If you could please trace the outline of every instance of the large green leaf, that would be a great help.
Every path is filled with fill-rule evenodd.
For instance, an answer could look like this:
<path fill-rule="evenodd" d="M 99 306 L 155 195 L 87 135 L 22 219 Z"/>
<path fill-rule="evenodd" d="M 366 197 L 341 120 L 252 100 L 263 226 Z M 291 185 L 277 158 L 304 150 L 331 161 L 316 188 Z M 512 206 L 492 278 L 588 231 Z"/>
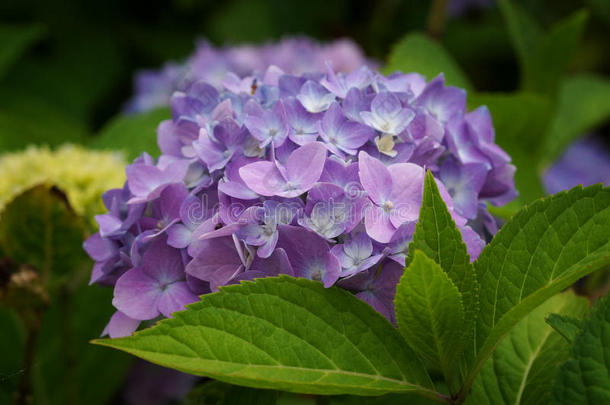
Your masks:
<path fill-rule="evenodd" d="M 45 313 L 39 334 L 33 373 L 34 403 L 38 405 L 76 405 L 84 403 L 95 405 L 103 405 L 116 395 L 118 389 L 123 384 L 131 359 L 127 354 L 101 347 L 89 345 L 90 340 L 99 336 L 114 310 L 109 304 L 112 298 L 112 289 L 89 286 L 82 282 L 74 289 L 62 291 L 52 303 L 50 307 Z"/>
<path fill-rule="evenodd" d="M 425 76 L 429 80 L 441 73 L 444 73 L 447 84 L 457 86 L 468 90 L 472 89 L 472 85 L 461 69 L 453 59 L 441 45 L 422 34 L 416 33 L 407 35 L 394 46 L 390 54 L 387 64 L 383 71 L 388 74 L 398 70 L 406 73 L 411 72 L 416 72 Z"/>
<path fill-rule="evenodd" d="M 532 54 L 526 61 L 524 68 L 524 74 L 522 78 L 523 86 L 525 90 L 549 94 L 554 94 L 573 57 L 585 27 L 589 14 L 585 11 L 579 11 L 554 25 L 548 33 L 542 37 L 538 45 Z"/>
<path fill-rule="evenodd" d="M 548 404 L 552 382 L 557 369 L 569 356 L 571 344 L 544 322 L 545 316 L 552 312 L 578 317 L 583 317 L 589 309 L 587 300 L 576 296 L 569 291 L 553 297 L 534 310 L 517 324 L 502 341 L 482 368 L 473 385 L 472 390 L 467 398 L 467 404 L 480 405 L 488 404 L 493 405 Z"/>
<path fill-rule="evenodd" d="M 67 114 L 47 100 L 37 96 L 30 96 L 2 88 L 0 95 L 0 152 L 21 149 L 31 144 L 43 144 L 55 146 L 68 142 L 75 143 L 81 143 L 87 135 L 87 128 L 80 122 Z"/>
<path fill-rule="evenodd" d="M 283 276 L 279 278 L 267 278 L 223 288 L 220 292 L 202 296 L 201 301 L 188 306 L 185 311 L 176 313 L 172 319 L 164 320 L 157 325 L 126 338 L 98 340 L 93 342 L 120 349 L 154 363 L 191 374 L 208 376 L 225 382 L 259 388 L 271 388 L 301 393 L 376 395 L 392 392 L 418 391 L 424 395 L 435 396 L 432 384 L 419 359 L 407 346 L 397 330 L 371 307 L 348 292 L 336 287 L 325 289 L 321 283 Z"/>
<path fill-rule="evenodd" d="M 451 379 L 451 371 L 464 346 L 465 337 L 464 328 L 465 317 L 461 294 L 458 289 L 448 276 L 438 264 L 421 251 L 415 251 L 411 263 L 406 269 L 396 288 L 395 306 L 397 322 L 401 333 L 409 345 L 424 358 L 443 371 L 447 379 Z"/>
<path fill-rule="evenodd" d="M 470 262 L 470 258 L 460 232 L 457 228 L 440 194 L 432 173 L 428 172 L 425 179 L 423 197 L 419 218 L 406 262 L 411 263 L 413 251 L 420 250 L 437 262 L 460 292 L 464 314 L 461 329 L 464 338 L 459 340 L 464 344 L 460 347 L 457 341 L 452 344 L 456 351 L 464 350 L 461 361 L 454 362 L 455 370 L 461 378 L 467 372 L 468 364 L 474 359 L 474 340 L 472 339 L 476 317 L 478 312 L 478 285 L 474 268 Z M 448 382 L 453 390 L 458 390 L 459 380 L 452 372 Z"/>
<path fill-rule="evenodd" d="M 78 217 L 70 207 L 64 194 L 56 188 L 41 185 L 26 191 L 18 196 L 5 207 L 0 217 L 0 244 L 4 253 L 16 263 L 30 265 L 40 272 L 43 282 L 56 284 L 56 281 L 72 277 L 72 273 L 83 264 L 85 257 L 81 246 L 84 238 L 86 228 L 82 218 Z"/>
<path fill-rule="evenodd" d="M 530 57 L 536 48 L 542 34 L 542 30 L 534 20 L 518 3 L 507 0 L 499 0 L 498 4 L 503 16 L 514 48 L 522 64 Z"/>
<path fill-rule="evenodd" d="M 568 78 L 563 81 L 560 88 L 557 107 L 542 149 L 543 157 L 547 163 L 553 162 L 567 146 L 587 131 L 603 123 L 610 118 L 610 80 L 601 76 L 587 75 L 580 75 Z"/>
<path fill-rule="evenodd" d="M 597 303 L 591 315 L 584 323 L 583 329 L 574 342 L 570 359 L 561 367 L 554 382 L 551 396 L 553 404 L 562 404 L 597 405 L 610 403 L 610 298 L 606 297 Z"/>
<path fill-rule="evenodd" d="M 543 189 L 540 180 L 540 152 L 553 107 L 551 101 L 547 96 L 520 92 L 511 94 L 483 93 L 469 95 L 468 102 L 471 109 L 481 105 L 486 105 L 489 109 L 492 116 L 496 135 L 496 142 L 510 155 L 517 170 L 515 176 L 516 187 L 520 194 L 520 202 L 526 203 L 544 195 Z"/>
<path fill-rule="evenodd" d="M 553 95 L 556 91 L 558 86 L 572 59 L 585 27 L 588 16 L 587 11 L 579 11 L 553 25 L 549 31 L 543 33 L 534 20 L 516 2 L 507 0 L 499 0 L 499 7 L 505 19 L 509 34 L 521 65 L 521 79 L 523 90 Z"/>
<path fill-rule="evenodd" d="M 3 349 L 0 358 L 0 403 L 7 404 L 14 402 L 14 394 L 18 388 L 24 372 L 23 363 L 25 352 L 25 340 L 26 332 L 24 327 L 16 312 L 7 307 L 0 307 L 0 339 L 0 345 Z"/>
<path fill-rule="evenodd" d="M 418 221 L 412 242 L 409 247 L 409 254 L 407 260 L 407 265 L 412 259 L 412 255 L 415 250 L 420 250 L 437 262 L 458 289 L 462 298 L 464 310 L 464 324 L 461 328 L 468 333 L 472 330 L 478 309 L 478 286 L 475 272 L 460 232 L 457 228 L 440 194 L 435 180 L 432 174 L 428 171 L 425 178 L 422 204 Z"/>
<path fill-rule="evenodd" d="M 551 327 L 565 339 L 569 342 L 572 343 L 580 331 L 582 327 L 582 320 L 569 316 L 553 313 L 548 316 L 545 320 Z"/>
<path fill-rule="evenodd" d="M 157 128 L 162 121 L 170 118 L 170 112 L 168 107 L 162 107 L 149 112 L 142 113 L 134 115 L 120 115 L 115 118 L 101 130 L 99 134 L 93 138 L 89 145 L 94 148 L 101 149 L 124 150 L 129 159 L 133 159 L 143 152 L 147 152 L 153 156 L 157 156 L 160 153 L 157 145 Z"/>
<path fill-rule="evenodd" d="M 481 254 L 475 264 L 480 286 L 480 311 L 476 326 L 476 342 L 478 349 L 476 360 L 463 389 L 462 394 L 466 392 L 480 368 L 509 330 L 536 307 L 583 276 L 610 264 L 610 189 L 598 185 L 584 188 L 579 187 L 539 200 L 523 209 L 506 223 Z"/>
<path fill-rule="evenodd" d="M 41 37 L 43 30 L 40 25 L 12 25 L 0 24 L 0 79 L 6 71 L 23 53 L 28 47 Z"/>

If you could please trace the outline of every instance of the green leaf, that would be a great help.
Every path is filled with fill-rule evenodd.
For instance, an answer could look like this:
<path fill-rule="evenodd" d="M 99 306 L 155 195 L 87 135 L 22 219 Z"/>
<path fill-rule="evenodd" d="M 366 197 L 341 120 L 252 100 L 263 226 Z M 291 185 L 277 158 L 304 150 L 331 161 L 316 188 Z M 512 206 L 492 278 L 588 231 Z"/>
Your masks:
<path fill-rule="evenodd" d="M 515 176 L 516 187 L 520 194 L 520 202 L 527 203 L 544 195 L 540 177 L 540 153 L 547 127 L 551 117 L 553 107 L 550 99 L 546 96 L 521 92 L 512 94 L 482 93 L 469 95 L 468 102 L 471 109 L 485 104 L 489 109 L 492 117 L 496 135 L 496 143 L 500 146 L 510 155 L 517 170 Z"/>
<path fill-rule="evenodd" d="M 466 392 L 480 368 L 510 329 L 530 312 L 549 298 L 579 279 L 592 272 L 610 264 L 610 189 L 596 185 L 584 189 L 580 187 L 539 200 L 524 208 L 503 226 L 498 233 L 484 249 L 475 264 L 480 286 L 480 310 L 476 326 L 477 357 L 462 392 Z"/>
<path fill-rule="evenodd" d="M 557 369 L 569 356 L 571 344 L 564 339 L 549 326 L 544 323 L 544 317 L 553 311 L 578 317 L 583 317 L 589 311 L 587 299 L 575 296 L 571 291 L 553 297 L 537 308 L 520 321 L 507 335 L 498 346 L 491 357 L 486 361 L 475 381 L 466 403 L 475 405 L 530 404 L 548 404 L 553 379 Z"/>
<path fill-rule="evenodd" d="M 536 22 L 518 3 L 507 0 L 499 0 L 498 5 L 507 26 L 510 38 L 522 65 L 532 54 L 535 50 L 543 32 Z"/>
<path fill-rule="evenodd" d="M 394 46 L 389 56 L 388 63 L 384 69 L 386 74 L 399 70 L 406 73 L 411 72 L 416 72 L 425 76 L 429 80 L 441 73 L 444 73 L 447 84 L 460 87 L 468 90 L 472 90 L 472 85 L 461 69 L 453 59 L 441 45 L 422 34 L 416 33 L 407 35 Z"/>
<path fill-rule="evenodd" d="M 33 371 L 34 403 L 42 405 L 77 405 L 81 404 L 104 405 L 117 395 L 117 391 L 124 383 L 132 358 L 124 353 L 112 350 L 108 348 L 90 345 L 88 340 L 98 337 L 109 320 L 114 311 L 110 304 L 113 290 L 96 286 L 89 286 L 83 280 L 73 289 L 61 291 L 45 313 L 39 334 Z"/>
<path fill-rule="evenodd" d="M 84 238 L 86 228 L 83 220 L 72 211 L 64 194 L 58 188 L 41 185 L 26 191 L 18 196 L 6 206 L 0 217 L 0 244 L 4 253 L 16 263 L 30 265 L 40 272 L 43 283 L 55 283 L 72 277 L 72 273 L 83 264 L 85 257 L 81 246 Z"/>
<path fill-rule="evenodd" d="M 586 132 L 603 123 L 610 117 L 610 80 L 601 76 L 587 75 L 580 75 L 565 79 L 560 86 L 558 104 L 542 149 L 546 163 L 553 162 L 567 146 Z"/>
<path fill-rule="evenodd" d="M 418 391 L 424 395 L 436 396 L 431 382 L 423 366 L 417 357 L 407 346 L 397 330 L 371 307 L 348 292 L 336 287 L 326 289 L 318 282 L 282 276 L 278 278 L 266 278 L 223 288 L 220 292 L 202 296 L 201 301 L 150 328 L 125 338 L 98 340 L 93 342 L 119 349 L 160 365 L 173 368 L 186 373 L 211 377 L 221 381 L 250 387 L 276 389 L 300 393 L 375 395 L 392 392 Z"/>
<path fill-rule="evenodd" d="M 573 57 L 583 33 L 588 19 L 588 12 L 581 10 L 554 25 L 550 31 L 542 37 L 534 52 L 526 61 L 522 81 L 524 90 L 548 94 L 555 94 L 558 86 Z"/>
<path fill-rule="evenodd" d="M 46 100 L 37 96 L 28 96 L 4 89 L 0 94 L 0 152 L 18 150 L 32 144 L 45 144 L 51 146 L 57 146 L 66 142 L 81 143 L 87 135 L 87 128 L 79 122 Z"/>
<path fill-rule="evenodd" d="M 505 19 L 512 42 L 520 61 L 522 86 L 523 90 L 552 95 L 556 92 L 559 82 L 566 71 L 573 57 L 583 33 L 589 14 L 584 10 L 577 12 L 555 24 L 548 32 L 543 33 L 534 20 L 517 4 L 508 0 L 499 0 L 499 7 Z"/>
<path fill-rule="evenodd" d="M 157 128 L 162 121 L 170 118 L 170 110 L 166 107 L 162 107 L 149 112 L 133 115 L 120 115 L 115 118 L 103 128 L 97 136 L 93 138 L 89 145 L 94 148 L 99 149 L 124 150 L 128 159 L 134 159 L 143 152 L 147 152 L 153 156 L 157 156 L 160 153 L 157 145 Z"/>
<path fill-rule="evenodd" d="M 590 317 L 584 323 L 582 331 L 576 338 L 572 347 L 571 357 L 560 369 L 553 384 L 551 396 L 553 404 L 589 404 L 596 405 L 610 403 L 610 297 L 605 297 L 596 304 Z"/>
<path fill-rule="evenodd" d="M 272 390 L 264 390 L 238 386 L 225 383 L 218 381 L 209 381 L 197 387 L 188 394 L 183 405 L 198 405 L 202 404 L 209 405 L 229 405 L 233 404 L 248 405 L 275 405 L 278 399 L 279 392 Z"/>
<path fill-rule="evenodd" d="M 409 254 L 407 258 L 407 266 L 411 261 L 413 256 L 412 252 L 420 250 L 437 263 L 449 277 L 460 293 L 463 301 L 465 323 L 462 328 L 468 332 L 473 328 L 478 308 L 478 286 L 475 272 L 460 232 L 457 228 L 441 196 L 432 173 L 428 171 L 425 178 L 423 197 L 419 218 L 413 238 L 409 248 Z"/>
<path fill-rule="evenodd" d="M 462 341 L 463 345 L 459 346 L 457 341 L 452 343 L 456 352 L 465 349 L 468 342 L 473 342 L 474 326 L 478 310 L 478 285 L 474 268 L 471 263 L 466 246 L 463 242 L 461 233 L 457 228 L 440 194 L 435 180 L 432 174 L 428 171 L 425 178 L 422 204 L 418 221 L 412 242 L 409 246 L 409 254 L 406 261 L 407 265 L 411 262 L 414 251 L 420 250 L 437 262 L 460 292 L 464 314 L 461 328 L 463 335 Z M 462 361 L 455 363 L 456 369 L 461 376 L 465 374 L 469 364 L 474 358 L 474 345 L 472 344 L 464 351 Z M 458 388 L 452 385 L 451 389 Z"/>
<path fill-rule="evenodd" d="M 573 342 L 582 327 L 582 321 L 573 317 L 554 313 L 551 313 L 545 320 L 551 327 L 565 339 L 570 343 L 574 343 Z"/>
<path fill-rule="evenodd" d="M 23 373 L 23 361 L 25 354 L 25 340 L 26 332 L 24 327 L 16 312 L 7 307 L 0 307 L 0 338 L 0 347 L 4 348 L 0 360 L 0 403 L 9 404 L 14 402 L 14 392 L 18 389 Z"/>
<path fill-rule="evenodd" d="M 396 288 L 395 305 L 397 322 L 401 333 L 411 348 L 444 372 L 445 376 L 450 376 L 455 361 L 461 353 L 465 341 L 464 324 L 465 318 L 462 297 L 458 289 L 448 276 L 438 264 L 421 251 L 415 251 L 411 262 L 402 276 Z"/>
<path fill-rule="evenodd" d="M 30 25 L 11 25 L 1 24 L 0 27 L 0 79 L 10 67 L 27 49 L 30 46 L 41 37 L 43 30 L 41 26 L 36 24 Z"/>

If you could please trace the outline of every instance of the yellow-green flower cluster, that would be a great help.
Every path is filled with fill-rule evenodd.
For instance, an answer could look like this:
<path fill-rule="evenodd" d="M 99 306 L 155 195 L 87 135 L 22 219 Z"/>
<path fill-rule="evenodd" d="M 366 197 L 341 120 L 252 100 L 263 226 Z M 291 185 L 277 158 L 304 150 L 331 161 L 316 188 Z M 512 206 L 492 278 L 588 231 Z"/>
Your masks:
<path fill-rule="evenodd" d="M 56 186 L 66 193 L 69 201 L 75 212 L 86 217 L 89 222 L 93 221 L 93 216 L 105 212 L 100 195 L 107 189 L 121 187 L 125 180 L 124 168 L 126 164 L 124 157 L 120 152 L 98 151 L 91 151 L 79 146 L 67 144 L 55 150 L 45 147 L 38 147 L 32 146 L 23 151 L 0 155 L 0 215 L 5 205 L 20 193 L 33 186 L 43 183 Z"/>

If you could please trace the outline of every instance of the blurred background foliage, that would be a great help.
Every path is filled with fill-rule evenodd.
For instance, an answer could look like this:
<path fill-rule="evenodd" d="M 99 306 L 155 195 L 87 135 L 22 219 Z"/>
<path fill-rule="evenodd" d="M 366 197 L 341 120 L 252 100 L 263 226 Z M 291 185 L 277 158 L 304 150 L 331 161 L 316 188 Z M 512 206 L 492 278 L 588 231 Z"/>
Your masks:
<path fill-rule="evenodd" d="M 130 160 L 143 151 L 156 152 L 156 125 L 170 114 L 167 107 L 130 117 L 120 113 L 133 93 L 133 74 L 141 68 L 158 68 L 170 60 L 183 60 L 194 50 L 196 38 L 206 38 L 216 45 L 265 42 L 289 35 L 305 35 L 321 40 L 350 37 L 388 73 L 397 69 L 420 72 L 430 78 L 443 70 L 449 83 L 469 89 L 469 107 L 488 104 L 493 117 L 499 144 L 511 154 L 518 169 L 516 179 L 521 195 L 517 202 L 494 211 L 501 217 L 508 217 L 518 206 L 544 194 L 540 176 L 571 142 L 594 130 L 607 144 L 610 137 L 610 0 L 465 0 L 448 2 L 449 12 L 435 15 L 432 1 L 368 0 L 314 0 L 295 2 L 280 0 L 195 0 L 151 1 L 5 0 L 0 3 L 0 153 L 16 151 L 31 145 L 56 147 L 67 142 L 95 148 L 123 150 Z M 6 206 L 0 217 L 0 295 L 14 310 L 0 306 L 0 403 L 9 403 L 22 388 L 23 380 L 32 380 L 33 403 L 52 404 L 154 403 L 162 398 L 181 396 L 184 392 L 161 392 L 156 395 L 135 394 L 149 375 L 148 388 L 156 393 L 150 382 L 174 378 L 165 371 L 138 371 L 126 381 L 128 357 L 86 342 L 100 334 L 111 311 L 111 292 L 86 285 L 92 263 L 82 255 L 80 245 L 90 231 L 90 219 L 75 215 L 70 190 L 57 190 L 58 181 L 45 179 L 45 185 L 26 191 Z M 197 389 L 187 397 L 187 403 L 232 403 L 227 398 L 247 398 L 244 403 L 255 403 L 260 394 L 214 382 L 210 389 Z M 404 403 L 404 396 L 371 399 L 370 403 Z M 280 397 L 280 403 L 313 403 L 305 397 Z M 605 283 L 600 276 L 586 285 L 591 292 Z M 324 403 L 364 403 L 343 396 Z M 26 302 L 14 302 L 16 290 L 28 292 Z M 58 239 L 37 240 L 30 235 L 46 235 L 55 232 Z M 33 185 L 16 176 L 20 191 Z M 65 164 L 78 171 L 78 160 L 65 159 Z M 57 262 L 56 257 L 71 257 L 70 261 Z M 436 8 L 446 2 L 435 1 Z"/>

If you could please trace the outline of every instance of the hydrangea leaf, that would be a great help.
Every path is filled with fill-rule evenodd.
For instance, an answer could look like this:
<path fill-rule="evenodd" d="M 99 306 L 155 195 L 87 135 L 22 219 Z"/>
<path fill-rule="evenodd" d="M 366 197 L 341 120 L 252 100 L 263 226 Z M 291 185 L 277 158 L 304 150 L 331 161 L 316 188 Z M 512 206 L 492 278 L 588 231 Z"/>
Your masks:
<path fill-rule="evenodd" d="M 545 140 L 545 144 L 542 149 L 547 163 L 555 160 L 566 147 L 585 132 L 601 124 L 610 117 L 610 80 L 599 76 L 591 75 L 578 75 L 566 79 L 562 82 L 560 87 L 557 108 Z"/>
<path fill-rule="evenodd" d="M 522 86 L 524 90 L 548 94 L 554 94 L 561 79 L 571 61 L 584 30 L 588 16 L 587 11 L 579 11 L 558 22 L 547 32 L 543 32 L 530 15 L 517 4 L 508 0 L 500 0 L 499 6 L 507 25 L 510 37 L 521 64 L 521 76 Z"/>
<path fill-rule="evenodd" d="M 22 94 L 18 91 L 8 90 L 3 87 L 0 91 L 0 152 L 17 150 L 21 150 L 31 144 L 55 146 L 68 142 L 73 143 L 82 143 L 87 135 L 87 128 L 78 120 L 63 111 L 51 102 L 37 95 Z"/>
<path fill-rule="evenodd" d="M 579 187 L 536 201 L 523 209 L 504 225 L 491 242 L 484 249 L 475 264 L 480 287 L 480 310 L 476 325 L 477 358 L 461 393 L 466 392 L 480 368 L 509 330 L 531 311 L 552 296 L 584 276 L 610 264 L 610 189 L 596 185 L 585 188 Z"/>
<path fill-rule="evenodd" d="M 590 317 L 585 320 L 582 331 L 577 336 L 574 342 L 570 359 L 560 368 L 554 381 L 551 396 L 551 404 L 591 404 L 595 405 L 610 403 L 610 297 L 605 297 L 596 304 Z"/>
<path fill-rule="evenodd" d="M 75 214 L 69 205 L 65 195 L 58 188 L 41 185 L 30 189 L 17 196 L 13 201 L 7 204 L 0 217 L 0 243 L 4 254 L 12 259 L 15 263 L 31 265 L 40 272 L 43 282 L 54 286 L 62 279 L 71 275 L 76 268 L 85 263 L 85 255 L 81 248 L 86 228 L 83 220 Z"/>
<path fill-rule="evenodd" d="M 129 160 L 133 159 L 138 156 L 143 152 L 147 152 L 153 156 L 159 156 L 159 150 L 157 144 L 156 130 L 160 122 L 170 117 L 170 112 L 168 108 L 162 107 L 148 112 L 131 115 L 119 115 L 112 120 L 94 137 L 89 146 L 98 149 L 124 150 Z"/>
<path fill-rule="evenodd" d="M 545 320 L 551 327 L 565 339 L 569 342 L 572 343 L 580 331 L 582 327 L 582 321 L 573 317 L 560 314 L 552 313 Z"/>
<path fill-rule="evenodd" d="M 574 55 L 585 28 L 588 17 L 588 11 L 581 10 L 555 24 L 540 40 L 538 45 L 531 56 L 526 61 L 522 78 L 522 86 L 525 90 L 548 94 L 555 94 L 562 77 L 566 71 Z"/>
<path fill-rule="evenodd" d="M 39 333 L 36 355 L 35 371 L 33 375 L 33 393 L 36 403 L 43 403 L 51 405 L 65 405 L 85 403 L 93 405 L 101 405 L 109 403 L 118 390 L 124 383 L 132 358 L 126 354 L 103 347 L 94 347 L 87 342 L 91 339 L 97 337 L 104 327 L 114 310 L 108 303 L 112 300 L 112 292 L 107 289 L 91 287 L 86 284 L 86 280 L 82 280 L 76 288 L 63 291 L 61 298 L 53 300 L 50 307 L 45 313 Z"/>
<path fill-rule="evenodd" d="M 509 33 L 510 39 L 522 64 L 529 58 L 534 51 L 542 34 L 542 30 L 537 23 L 526 11 L 522 9 L 521 5 L 513 1 L 505 0 L 499 0 L 498 5 L 506 24 Z"/>
<path fill-rule="evenodd" d="M 431 381 L 418 357 L 407 346 L 397 330 L 371 307 L 348 292 L 335 287 L 326 289 L 318 282 L 282 276 L 266 278 L 222 288 L 220 292 L 202 296 L 201 301 L 190 305 L 186 309 L 152 327 L 125 338 L 97 340 L 94 343 L 119 349 L 157 364 L 192 374 L 211 377 L 224 382 L 258 388 L 276 389 L 299 393 L 375 395 L 392 392 L 419 392 L 423 395 L 436 396 Z"/>
<path fill-rule="evenodd" d="M 510 94 L 486 93 L 470 94 L 468 100 L 469 108 L 473 109 L 480 105 L 487 105 L 493 118 L 497 144 L 503 148 L 511 157 L 513 162 L 517 169 L 515 176 L 515 183 L 522 203 L 527 203 L 544 195 L 540 177 L 540 158 L 543 139 L 541 135 L 545 133 L 551 118 L 553 106 L 549 97 L 532 93 L 519 92 Z"/>
<path fill-rule="evenodd" d="M 413 259 L 402 276 L 396 290 L 395 304 L 397 321 L 400 331 L 409 345 L 424 358 L 431 362 L 433 366 L 440 368 L 446 376 L 450 376 L 455 361 L 461 353 L 465 339 L 464 328 L 465 316 L 461 293 L 445 272 L 436 262 L 421 251 L 416 250 L 413 254 Z"/>
<path fill-rule="evenodd" d="M 4 349 L 0 361 L 0 374 L 2 377 L 2 382 L 0 385 L 0 403 L 10 404 L 14 402 L 14 393 L 18 390 L 21 377 L 20 369 L 23 370 L 23 362 L 25 350 L 25 345 L 26 331 L 17 313 L 8 307 L 2 306 L 0 309 L 0 329 L 2 332 L 0 335 L 0 344 L 4 348 L 10 348 L 10 350 Z"/>
<path fill-rule="evenodd" d="M 466 75 L 453 59 L 441 45 L 422 34 L 416 33 L 407 35 L 398 42 L 393 48 L 390 54 L 387 65 L 385 66 L 384 71 L 387 75 L 398 70 L 405 73 L 416 72 L 425 76 L 429 80 L 435 77 L 440 73 L 444 73 L 446 84 L 460 87 L 470 91 L 473 87 Z"/>
<path fill-rule="evenodd" d="M 571 344 L 544 322 L 545 316 L 552 312 L 556 312 L 582 318 L 588 311 L 588 303 L 586 299 L 576 296 L 570 291 L 553 297 L 534 310 L 515 325 L 498 346 L 491 357 L 486 361 L 475 381 L 466 402 L 468 404 L 491 404 L 496 405 L 509 404 L 513 405 L 524 404 L 548 404 L 553 379 L 557 369 L 569 356 Z"/>
<path fill-rule="evenodd" d="M 425 177 L 423 198 L 420 213 L 413 240 L 409 247 L 408 264 L 412 259 L 412 254 L 416 249 L 421 251 L 438 263 L 458 289 L 461 295 L 464 313 L 464 322 L 461 328 L 465 336 L 472 335 L 478 307 L 478 286 L 474 268 L 470 262 L 470 258 L 460 232 L 457 228 L 440 194 L 432 173 L 428 171 Z"/>
<path fill-rule="evenodd" d="M 42 26 L 38 25 L 12 25 L 0 24 L 0 78 L 6 71 L 27 49 L 31 45 L 38 40 L 43 32 Z"/>

